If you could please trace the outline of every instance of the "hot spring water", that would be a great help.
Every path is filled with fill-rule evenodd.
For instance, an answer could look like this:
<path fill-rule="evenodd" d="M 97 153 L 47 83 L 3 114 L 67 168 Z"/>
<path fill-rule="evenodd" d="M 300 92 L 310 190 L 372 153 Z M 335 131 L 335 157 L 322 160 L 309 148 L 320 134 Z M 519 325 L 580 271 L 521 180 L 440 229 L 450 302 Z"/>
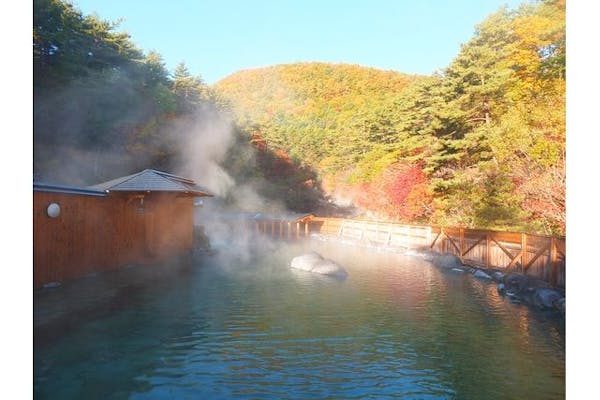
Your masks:
<path fill-rule="evenodd" d="M 85 278 L 58 288 L 39 291 L 34 294 L 34 392 L 36 399 L 129 399 L 298 398 L 509 399 L 559 399 L 565 396 L 565 353 L 564 318 L 554 312 L 538 312 L 499 296 L 494 285 L 477 279 L 468 274 L 439 269 L 420 259 L 312 241 L 264 251 L 249 257 L 206 257 L 170 265 L 132 268 Z M 344 266 L 349 273 L 345 280 L 288 268 L 291 258 L 312 249 Z"/>

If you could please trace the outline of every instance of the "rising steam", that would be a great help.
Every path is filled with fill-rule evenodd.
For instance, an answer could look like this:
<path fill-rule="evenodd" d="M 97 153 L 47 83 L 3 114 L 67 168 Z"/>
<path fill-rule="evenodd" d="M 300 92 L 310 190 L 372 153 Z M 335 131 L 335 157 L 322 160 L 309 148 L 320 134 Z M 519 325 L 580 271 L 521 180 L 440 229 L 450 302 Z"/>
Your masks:
<path fill-rule="evenodd" d="M 197 107 L 195 111 L 168 121 L 162 121 L 157 129 L 149 130 L 153 147 L 163 149 L 171 154 L 170 164 L 157 163 L 155 155 L 132 149 L 124 135 L 141 129 L 151 121 L 155 121 L 155 104 L 136 101 L 134 109 L 125 107 L 125 103 L 138 95 L 124 74 L 94 87 L 74 84 L 56 90 L 36 93 L 34 116 L 34 164 L 35 180 L 85 186 L 137 172 L 145 168 L 154 168 L 192 179 L 216 197 L 204 199 L 204 205 L 195 212 L 214 246 L 224 246 L 236 257 L 247 258 L 257 245 L 264 248 L 273 245 L 267 241 L 257 242 L 256 233 L 232 229 L 231 214 L 237 212 L 272 214 L 281 215 L 287 211 L 282 201 L 267 201 L 260 193 L 267 185 L 266 181 L 255 174 L 250 178 L 239 181 L 229 173 L 228 156 L 233 146 L 241 146 L 234 149 L 242 165 L 248 170 L 256 168 L 254 148 L 236 141 L 235 125 L 230 115 L 219 110 L 210 104 Z M 97 131 L 94 122 L 110 124 Z"/>
<path fill-rule="evenodd" d="M 214 195 L 220 197 L 225 197 L 235 185 L 235 181 L 221 165 L 230 147 L 233 143 L 233 123 L 229 117 L 210 107 L 200 107 L 194 115 L 189 116 L 178 119 L 167 128 L 171 136 L 176 138 L 178 151 L 180 158 L 179 164 L 176 168 L 178 174 L 191 178 L 207 189 Z"/>

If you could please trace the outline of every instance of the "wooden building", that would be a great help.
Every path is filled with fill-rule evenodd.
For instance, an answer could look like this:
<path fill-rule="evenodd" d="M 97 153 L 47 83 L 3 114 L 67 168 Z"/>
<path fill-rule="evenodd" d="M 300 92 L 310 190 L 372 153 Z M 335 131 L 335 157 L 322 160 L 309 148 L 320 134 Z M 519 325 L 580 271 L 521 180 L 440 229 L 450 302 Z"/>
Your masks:
<path fill-rule="evenodd" d="M 114 269 L 130 264 L 150 263 L 191 250 L 193 243 L 193 198 L 211 195 L 191 180 L 159 171 L 147 169 L 138 173 L 85 188 L 71 186 L 34 183 L 33 220 L 34 246 L 34 288 L 38 288 L 47 283 L 72 279 L 96 272 Z"/>

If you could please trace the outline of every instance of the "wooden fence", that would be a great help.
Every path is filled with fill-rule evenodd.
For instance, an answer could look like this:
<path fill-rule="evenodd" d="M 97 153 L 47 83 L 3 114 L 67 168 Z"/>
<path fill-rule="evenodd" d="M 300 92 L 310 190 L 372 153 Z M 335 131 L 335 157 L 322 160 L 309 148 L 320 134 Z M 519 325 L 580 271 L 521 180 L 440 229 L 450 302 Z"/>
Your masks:
<path fill-rule="evenodd" d="M 270 219 L 246 220 L 246 229 L 253 230 L 257 233 L 264 234 L 277 239 L 284 239 L 293 240 L 308 237 L 310 233 L 309 229 L 309 218 L 305 218 L 300 220 L 286 220 Z"/>
<path fill-rule="evenodd" d="M 456 254 L 465 264 L 488 269 L 496 269 L 505 272 L 517 271 L 541 279 L 559 287 L 565 287 L 566 246 L 564 237 L 555 237 L 523 233 L 457 228 L 448 228 L 429 226 L 421 226 L 337 218 L 309 217 L 300 222 L 270 221 L 255 222 L 255 231 L 277 238 L 296 238 L 307 237 L 312 233 L 331 235 L 371 245 L 410 249 L 431 250 L 443 253 Z"/>

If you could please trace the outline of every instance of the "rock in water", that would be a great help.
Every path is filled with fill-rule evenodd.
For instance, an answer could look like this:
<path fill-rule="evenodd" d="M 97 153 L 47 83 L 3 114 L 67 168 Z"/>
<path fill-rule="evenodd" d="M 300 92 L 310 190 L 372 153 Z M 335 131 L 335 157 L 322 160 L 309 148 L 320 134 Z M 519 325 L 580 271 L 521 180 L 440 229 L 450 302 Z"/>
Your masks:
<path fill-rule="evenodd" d="M 555 290 L 547 288 L 536 288 L 534 294 L 533 301 L 536 306 L 543 309 L 546 308 L 555 308 L 557 303 L 562 297 L 560 293 Z"/>
<path fill-rule="evenodd" d="M 504 274 L 498 271 L 497 271 L 492 274 L 494 280 L 496 280 L 498 282 L 503 282 Z"/>
<path fill-rule="evenodd" d="M 566 310 L 566 302 L 564 297 L 562 298 L 561 298 L 554 303 L 556 308 L 564 314 Z"/>
<path fill-rule="evenodd" d="M 529 279 L 525 275 L 513 272 L 508 274 L 503 277 L 503 282 L 505 286 L 507 292 L 515 293 L 519 293 L 525 290 L 529 283 Z"/>
<path fill-rule="evenodd" d="M 414 249 L 409 249 L 404 252 L 404 255 L 409 256 L 414 256 L 418 257 L 422 256 L 422 254 L 418 252 Z"/>
<path fill-rule="evenodd" d="M 505 291 L 505 287 L 504 283 L 498 283 L 497 288 L 498 292 L 503 295 L 504 295 Z"/>
<path fill-rule="evenodd" d="M 293 258 L 290 264 L 291 268 L 337 277 L 345 277 L 348 275 L 346 270 L 338 264 L 331 260 L 323 258 L 321 255 L 315 252 L 310 253 Z"/>
<path fill-rule="evenodd" d="M 481 279 L 491 280 L 493 278 L 485 272 L 481 270 L 477 270 L 473 275 L 475 277 Z"/>
<path fill-rule="evenodd" d="M 290 265 L 292 269 L 293 268 L 302 270 L 307 271 L 311 271 L 317 262 L 323 261 L 323 257 L 319 254 L 315 252 L 310 253 L 306 254 L 293 258 Z"/>
<path fill-rule="evenodd" d="M 333 261 L 328 259 L 324 259 L 315 263 L 315 264 L 311 272 L 314 272 L 326 275 L 340 277 L 346 277 L 347 273 L 345 269 Z"/>

